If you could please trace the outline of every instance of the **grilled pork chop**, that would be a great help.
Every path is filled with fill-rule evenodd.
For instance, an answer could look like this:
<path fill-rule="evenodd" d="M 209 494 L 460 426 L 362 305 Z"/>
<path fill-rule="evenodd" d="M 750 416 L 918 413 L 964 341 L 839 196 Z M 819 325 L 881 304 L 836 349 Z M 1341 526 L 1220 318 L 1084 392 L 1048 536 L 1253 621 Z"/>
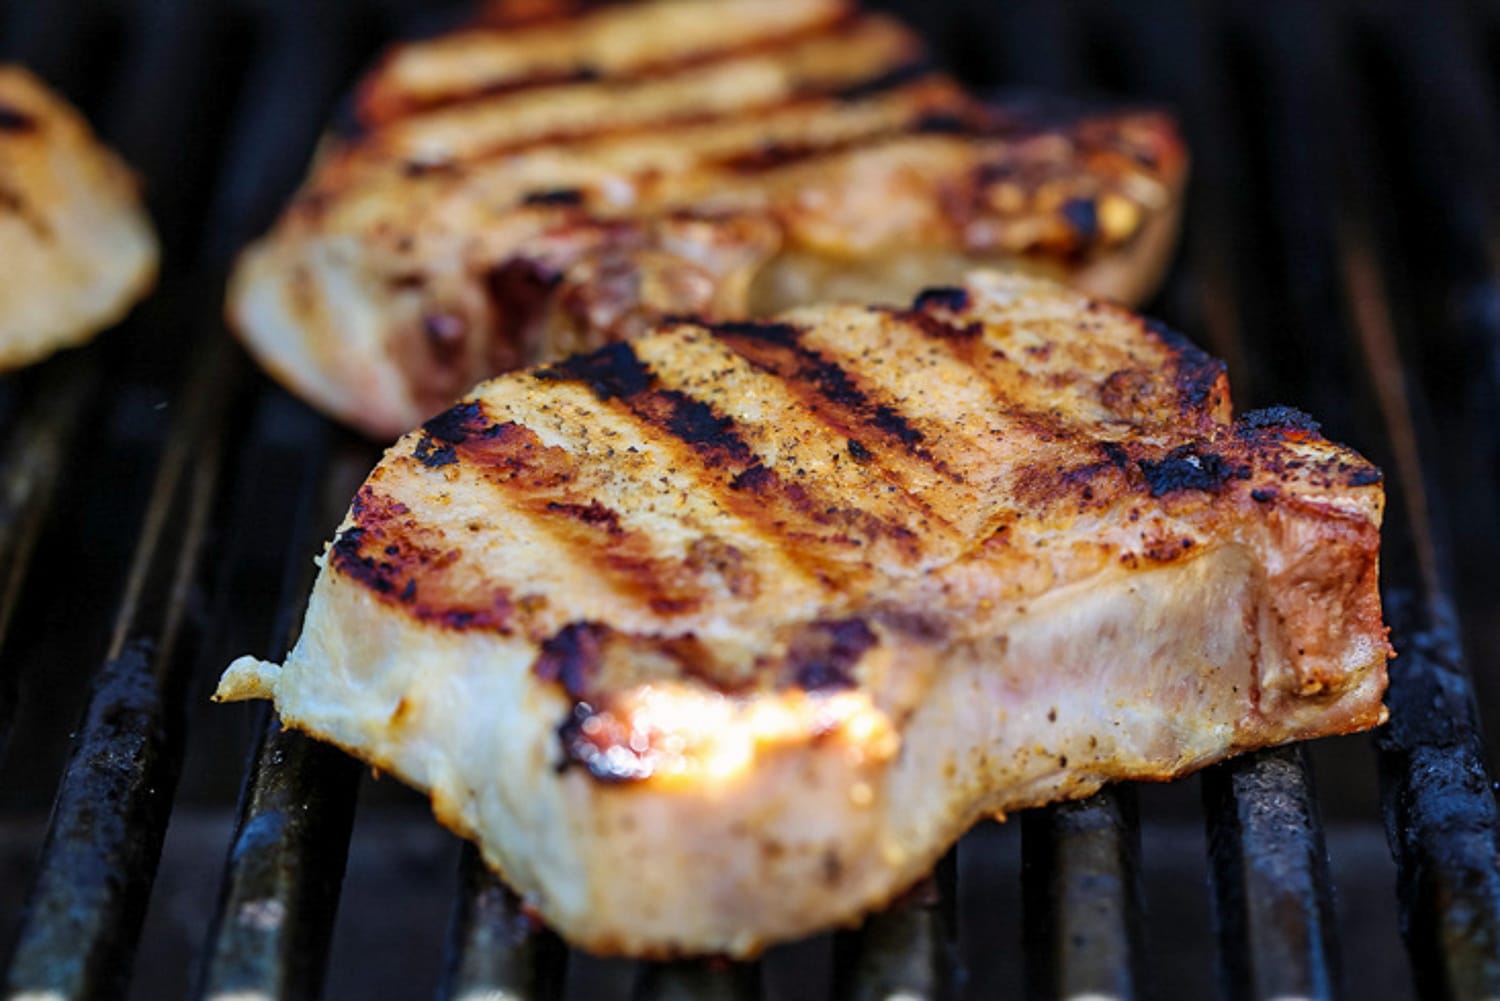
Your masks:
<path fill-rule="evenodd" d="M 1088 112 L 1025 102 L 986 106 L 926 66 L 917 37 L 886 16 L 860 15 L 838 0 L 657 0 L 553 17 L 532 25 L 491 24 L 393 50 L 362 87 L 356 135 L 330 141 L 305 186 L 273 231 L 243 255 L 229 292 L 230 319 L 254 355 L 282 382 L 331 415 L 389 439 L 445 407 L 482 377 L 639 334 L 662 317 L 744 318 L 820 301 L 902 302 L 924 285 L 956 281 L 977 262 L 1025 267 L 1120 301 L 1140 301 L 1155 285 L 1174 239 L 1186 157 L 1170 119 L 1156 113 Z"/>
<path fill-rule="evenodd" d="M 1308 417 L 1282 407 L 1233 419 L 1223 366 L 1163 327 L 1042 280 L 990 273 L 920 295 L 911 308 L 810 307 L 767 322 L 671 323 L 650 336 L 491 381 L 395 444 L 363 485 L 323 560 L 300 639 L 283 666 L 242 658 L 224 674 L 218 699 L 274 698 L 284 720 L 428 791 L 441 822 L 478 841 L 487 860 L 569 939 L 596 952 L 752 954 L 768 943 L 857 919 L 919 878 L 976 818 L 1090 793 L 1109 780 L 1170 778 L 1238 751 L 1381 723 L 1387 647 L 1377 591 L 1381 474 L 1356 454 L 1321 437 Z"/>
<path fill-rule="evenodd" d="M 155 237 L 139 199 L 136 181 L 124 165 L 100 144 L 84 120 L 59 97 L 21 67 L 0 65 L 0 371 L 35 362 L 60 348 L 80 343 L 118 320 L 154 283 L 158 253 Z"/>

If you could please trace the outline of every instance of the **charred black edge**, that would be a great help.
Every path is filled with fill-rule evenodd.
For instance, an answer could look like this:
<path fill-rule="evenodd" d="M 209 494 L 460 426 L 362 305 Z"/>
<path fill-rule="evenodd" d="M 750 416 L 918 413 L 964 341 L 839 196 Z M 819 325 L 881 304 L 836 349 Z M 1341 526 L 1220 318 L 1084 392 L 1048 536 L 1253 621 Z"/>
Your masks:
<path fill-rule="evenodd" d="M 1189 338 L 1158 320 L 1143 317 L 1144 327 L 1175 355 L 1174 383 L 1192 407 L 1199 407 L 1204 403 L 1227 371 L 1225 363 L 1207 353 Z"/>
<path fill-rule="evenodd" d="M 1239 427 L 1252 430 L 1269 429 L 1288 429 L 1318 434 L 1321 430 L 1321 424 L 1308 414 L 1296 408 L 1278 405 L 1250 411 L 1240 416 L 1236 422 Z"/>
<path fill-rule="evenodd" d="M 426 467 L 436 469 L 457 463 L 458 459 L 455 447 L 476 436 L 493 436 L 500 427 L 487 419 L 480 401 L 472 400 L 459 403 L 424 423 L 421 428 L 423 434 L 412 452 L 413 456 Z"/>
<path fill-rule="evenodd" d="M 489 432 L 493 426 L 486 416 L 481 403 L 475 400 L 461 402 L 424 423 L 421 428 L 429 438 L 447 445 L 461 444 L 472 436 Z"/>
<path fill-rule="evenodd" d="M 381 595 L 389 595 L 395 591 L 392 567 L 370 556 L 362 555 L 361 549 L 367 533 L 365 528 L 356 525 L 345 529 L 336 536 L 330 548 L 330 559 L 336 570 Z"/>
<path fill-rule="evenodd" d="M 1234 431 L 1239 438 L 1252 441 L 1279 440 L 1289 436 L 1300 437 L 1311 436 L 1321 438 L 1321 426 L 1317 420 L 1297 408 L 1286 406 L 1274 406 L 1246 412 L 1235 421 Z M 1354 464 L 1342 461 L 1337 464 L 1338 472 L 1343 474 L 1343 482 L 1346 487 L 1359 489 L 1384 483 L 1384 472 L 1374 465 L 1356 459 Z M 1258 502 L 1266 502 L 1275 498 L 1278 492 L 1272 489 L 1255 489 L 1250 496 Z"/>
<path fill-rule="evenodd" d="M 436 444 L 430 436 L 424 436 L 418 443 L 413 452 L 413 456 L 427 468 L 439 468 L 454 464 L 458 461 L 455 449 L 451 444 Z"/>
<path fill-rule="evenodd" d="M 1157 498 L 1185 490 L 1215 492 L 1231 480 L 1248 480 L 1252 474 L 1251 466 L 1232 462 L 1201 444 L 1189 443 L 1173 450 L 1159 460 L 1139 460 L 1138 465 L 1146 481 L 1152 497 Z"/>

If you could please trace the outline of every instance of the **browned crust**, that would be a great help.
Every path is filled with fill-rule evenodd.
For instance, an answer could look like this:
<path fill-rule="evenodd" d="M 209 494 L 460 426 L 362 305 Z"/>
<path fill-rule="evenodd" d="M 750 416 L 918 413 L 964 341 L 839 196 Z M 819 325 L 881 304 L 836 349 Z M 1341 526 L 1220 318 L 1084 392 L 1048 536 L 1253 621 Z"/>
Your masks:
<path fill-rule="evenodd" d="M 814 8 L 734 8 L 720 31 L 692 27 L 681 46 L 643 30 L 666 9 L 658 4 L 578 14 L 568 3 L 525 4 L 494 22 L 532 24 L 509 35 L 484 26 L 395 49 L 366 81 L 363 130 L 328 141 L 308 181 L 268 238 L 248 252 L 231 291 L 230 322 L 283 381 L 377 436 L 389 436 L 442 407 L 475 381 L 518 364 L 637 335 L 665 317 L 739 318 L 827 297 L 881 301 L 878 288 L 912 289 L 974 266 L 1023 266 L 1110 298 L 1137 302 L 1154 286 L 1170 255 L 1187 169 L 1186 153 L 1172 117 L 1157 111 L 978 100 L 927 64 L 921 39 L 891 19 L 825 0 Z M 568 59 L 603 50 L 580 34 L 609 17 L 632 41 L 606 72 L 579 75 Z M 334 318 L 336 297 L 362 299 L 357 335 Z M 499 85 L 485 77 L 487 62 L 533 69 Z M 361 349 L 365 374 L 347 375 L 349 341 L 381 346 Z M 444 79 L 463 83 L 440 95 L 422 89 Z M 370 371 L 397 392 L 370 392 Z M 544 57 L 528 57 L 527 38 L 541 39 Z M 753 21 L 754 30 L 736 35 L 734 18 Z"/>
<path fill-rule="evenodd" d="M 1187 535 L 1142 528 L 1136 545 L 1111 555 L 1129 569 L 1195 559 L 1204 541 L 1261 526 L 1297 557 L 1270 581 L 1292 661 L 1303 664 L 1302 694 L 1316 694 L 1338 681 L 1336 658 L 1350 634 L 1383 636 L 1377 586 L 1379 531 L 1374 521 L 1306 500 L 1307 488 L 1330 493 L 1380 489 L 1380 472 L 1353 452 L 1330 448 L 1307 416 L 1281 407 L 1232 421 L 1225 367 L 1175 331 L 1107 304 L 1089 304 L 1079 320 L 1129 326 L 1144 353 L 1136 365 L 1093 375 L 1092 397 L 1114 421 L 1109 437 L 1076 415 L 1026 402 L 1047 381 L 1029 370 L 1064 347 L 1044 338 L 1017 361 L 988 346 L 966 288 L 929 289 L 906 310 L 875 310 L 901 333 L 901 354 L 936 349 L 984 376 L 1016 432 L 1032 436 L 1039 458 L 1018 464 L 1003 489 L 1014 514 L 975 550 L 987 559 L 1028 558 L 1016 538 L 1090 513 L 1132 521 L 1158 511 L 1191 528 Z M 584 387 L 663 451 L 686 488 L 733 515 L 755 542 L 776 547 L 784 561 L 835 590 L 850 590 L 867 570 L 859 555 L 879 551 L 896 565 L 920 561 L 939 533 L 952 533 L 947 510 L 912 492 L 908 484 L 937 477 L 955 489 L 968 487 L 965 476 L 932 451 L 935 439 L 896 400 L 809 342 L 802 326 L 781 321 L 683 325 L 681 330 L 703 332 L 780 386 L 813 422 L 796 430 L 804 441 L 846 441 L 849 462 L 897 462 L 907 472 L 886 477 L 881 509 L 797 468 L 767 466 L 757 459 L 727 401 L 665 387 L 632 346 L 623 342 L 518 376 L 542 392 L 555 383 Z M 581 678 L 595 670 L 575 647 L 587 622 L 544 627 L 509 590 L 491 587 L 458 564 L 464 539 L 437 537 L 383 491 L 387 475 L 443 476 L 450 467 L 472 471 L 576 563 L 591 566 L 623 598 L 644 603 L 663 623 L 700 609 L 708 580 L 725 581 L 735 550 L 663 560 L 649 536 L 625 526 L 623 515 L 591 491 L 582 461 L 512 421 L 494 418 L 481 399 L 470 399 L 435 418 L 402 442 L 362 489 L 330 554 L 331 567 L 394 609 L 434 628 L 514 632 L 573 651 L 569 669 L 540 671 L 585 701 Z M 759 664 L 760 685 L 776 688 L 790 676 L 804 689 L 841 676 L 845 669 L 822 638 L 787 637 L 787 660 Z M 669 645 L 656 649 L 687 674 L 718 685 L 703 649 Z M 929 631 L 941 625 L 877 616 L 884 632 Z M 588 632 L 596 655 L 613 631 Z M 586 699 L 600 709 L 604 696 L 595 690 Z M 868 629 L 864 619 L 853 619 L 847 629 Z M 823 653 L 803 656 L 810 641 Z"/>

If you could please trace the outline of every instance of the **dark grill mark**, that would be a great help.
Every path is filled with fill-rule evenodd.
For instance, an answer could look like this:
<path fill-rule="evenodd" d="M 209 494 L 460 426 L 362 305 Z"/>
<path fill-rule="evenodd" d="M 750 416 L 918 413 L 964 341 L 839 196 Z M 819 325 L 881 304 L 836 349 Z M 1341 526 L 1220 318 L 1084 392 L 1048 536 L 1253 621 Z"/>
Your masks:
<path fill-rule="evenodd" d="M 329 550 L 332 568 L 369 589 L 382 600 L 401 605 L 407 613 L 420 621 L 457 630 L 480 629 L 510 635 L 515 610 L 508 592 L 502 588 L 485 589 L 465 580 L 456 587 L 445 573 L 458 554 L 441 545 L 441 535 L 431 538 L 416 522 L 406 505 L 376 493 L 367 483 L 356 496 L 352 509 L 357 523 L 339 534 Z"/>
<path fill-rule="evenodd" d="M 719 336 L 749 338 L 786 346 L 796 345 L 803 331 L 794 325 L 780 322 L 728 321 L 709 325 L 708 329 Z"/>
<path fill-rule="evenodd" d="M 544 73 L 539 72 L 527 77 L 498 80 L 466 90 L 417 98 L 405 95 L 392 95 L 388 97 L 376 90 L 373 101 L 368 95 L 362 102 L 358 112 L 358 125 L 362 131 L 368 131 L 387 122 L 418 113 L 509 94 L 537 87 L 589 82 L 599 80 L 599 73 L 591 67 L 581 66 L 570 70 L 561 70 Z"/>
<path fill-rule="evenodd" d="M 909 424 L 904 416 L 888 405 L 881 405 L 876 408 L 873 423 L 908 446 L 915 446 L 924 440 L 923 434 Z"/>
<path fill-rule="evenodd" d="M 426 421 L 422 426 L 423 435 L 413 452 L 413 457 L 429 468 L 439 468 L 457 463 L 457 455 L 453 446 L 460 444 L 477 435 L 492 436 L 501 433 L 502 427 L 489 421 L 479 401 L 465 401 Z"/>
<path fill-rule="evenodd" d="M 580 700 L 589 698 L 590 684 L 598 672 L 605 645 L 612 632 L 608 626 L 594 622 L 580 621 L 569 624 L 542 642 L 539 654 L 532 667 L 533 674 L 541 681 L 558 683 L 570 697 Z"/>
<path fill-rule="evenodd" d="M 937 315 L 927 309 L 913 308 L 908 310 L 886 310 L 895 318 L 918 329 L 925 337 L 949 344 L 959 358 L 972 365 L 973 348 L 983 333 L 982 324 L 977 321 L 959 324 Z"/>
<path fill-rule="evenodd" d="M 1128 454 L 1123 446 L 1116 442 L 1106 442 L 1101 443 L 1099 447 L 1104 454 L 1115 467 L 1123 471 L 1127 468 L 1129 461 Z"/>
<path fill-rule="evenodd" d="M 844 369 L 817 351 L 805 347 L 783 334 L 766 335 L 765 325 L 754 325 L 743 333 L 732 324 L 721 324 L 713 328 L 725 345 L 756 368 L 780 379 L 793 396 L 808 404 L 831 430 L 852 439 L 873 428 L 901 445 L 906 451 L 948 476 L 953 474 L 923 446 L 924 436 L 897 409 L 885 404 L 874 404 Z M 831 412 L 824 404 L 830 404 L 838 412 Z"/>
<path fill-rule="evenodd" d="M 768 491 L 776 479 L 775 475 L 763 465 L 757 463 L 736 475 L 730 482 L 731 489 L 738 491 L 747 491 L 753 493 L 762 493 Z"/>
<path fill-rule="evenodd" d="M 605 506 L 596 499 L 591 501 L 586 505 L 553 501 L 547 503 L 546 510 L 588 525 L 603 528 L 611 537 L 623 534 L 619 513 Z"/>
<path fill-rule="evenodd" d="M 739 436 L 733 432 L 734 422 L 730 418 L 717 416 L 710 406 L 674 390 L 662 391 L 658 396 L 668 404 L 667 427 L 673 435 L 700 450 L 723 451 L 737 461 L 749 461 L 752 452 Z"/>
<path fill-rule="evenodd" d="M 835 91 L 833 96 L 841 100 L 851 102 L 878 95 L 915 81 L 933 72 L 931 63 L 924 59 L 917 59 L 900 65 L 858 82 Z"/>
<path fill-rule="evenodd" d="M 457 164 L 448 159 L 414 160 L 402 161 L 401 170 L 404 177 L 412 179 L 420 179 L 433 176 L 454 174 L 458 168 Z"/>
<path fill-rule="evenodd" d="M 1347 485 L 1351 487 L 1362 487 L 1380 483 L 1383 479 L 1383 472 L 1374 466 L 1358 470 L 1350 474 L 1347 479 Z"/>
<path fill-rule="evenodd" d="M 730 153 L 705 161 L 705 165 L 736 172 L 749 174 L 768 171 L 821 157 L 832 157 L 870 147 L 884 141 L 904 136 L 937 135 L 977 136 L 987 131 L 981 126 L 969 124 L 959 115 L 942 112 L 923 112 L 908 119 L 893 123 L 890 127 L 825 142 L 808 141 L 777 143 L 773 142 L 763 143 L 752 148 Z"/>
<path fill-rule="evenodd" d="M 842 144 L 820 145 L 809 143 L 773 143 L 763 144 L 752 149 L 727 156 L 718 161 L 719 166 L 727 170 L 746 173 L 768 171 L 800 161 L 822 153 L 832 152 Z"/>
<path fill-rule="evenodd" d="M 801 630 L 790 646 L 785 666 L 787 684 L 809 691 L 823 691 L 852 688 L 856 683 L 853 670 L 865 652 L 878 643 L 878 638 L 862 618 L 813 622 Z"/>
<path fill-rule="evenodd" d="M 965 288 L 956 286 L 942 286 L 923 290 L 914 298 L 911 309 L 915 311 L 924 311 L 931 308 L 941 308 L 960 313 L 970 305 L 970 294 Z"/>
<path fill-rule="evenodd" d="M 708 404 L 677 390 L 658 387 L 654 376 L 624 341 L 591 354 L 577 356 L 537 373 L 539 378 L 581 381 L 591 386 L 599 400 L 615 401 L 650 428 L 689 448 L 698 458 L 709 478 L 708 487 L 733 515 L 756 526 L 765 537 L 776 541 L 789 560 L 827 576 L 826 558 L 808 545 L 828 544 L 842 551 L 882 538 L 894 540 L 909 550 L 915 534 L 903 525 L 890 523 L 864 509 L 819 496 L 794 480 L 757 462 L 753 450 L 738 432 L 732 418 L 719 414 Z M 726 341 L 737 339 L 776 351 L 794 350 L 814 359 L 818 357 L 793 346 L 800 331 L 787 324 L 746 322 L 719 325 L 712 330 Z M 652 609 L 665 615 L 697 608 L 703 598 L 692 588 L 670 593 L 661 581 L 653 581 Z M 617 572 L 646 582 L 660 576 L 657 562 L 612 549 L 603 558 Z M 824 363 L 818 374 L 825 393 L 863 403 L 864 397 L 837 367 Z M 869 419 L 878 427 L 909 445 L 915 433 L 896 412 L 887 408 Z"/>
<path fill-rule="evenodd" d="M 494 488 L 505 493 L 513 506 L 534 516 L 536 528 L 566 550 L 563 557 L 593 567 L 622 597 L 641 602 L 660 614 L 680 614 L 701 605 L 702 594 L 684 560 L 658 557 L 654 541 L 648 534 L 626 528 L 618 512 L 592 497 L 579 481 L 587 479 L 577 458 L 560 448 L 545 446 L 532 430 L 509 421 L 471 436 L 454 448 L 467 467 L 482 471 Z"/>
<path fill-rule="evenodd" d="M 389 594 L 395 589 L 392 577 L 394 569 L 393 565 L 362 554 L 361 550 L 367 531 L 359 526 L 352 526 L 337 535 L 331 547 L 331 558 L 336 569 L 380 594 Z"/>
<path fill-rule="evenodd" d="M 523 197 L 522 204 L 530 206 L 577 206 L 582 204 L 585 198 L 584 192 L 578 188 L 558 188 L 529 192 Z"/>
<path fill-rule="evenodd" d="M 657 78 L 736 57 L 783 49 L 807 38 L 850 30 L 857 26 L 858 14 L 840 13 L 829 19 L 818 20 L 795 28 L 745 41 L 726 39 L 723 45 L 643 63 L 611 74 L 587 63 L 524 75 L 500 77 L 462 90 L 419 96 L 385 92 L 381 87 L 367 87 L 360 100 L 359 113 L 365 124 L 374 125 L 412 114 L 539 88 L 609 79 L 624 83 Z M 560 13 L 548 10 L 537 16 L 496 16 L 480 13 L 480 22 L 511 30 L 518 24 L 529 26 L 551 22 L 556 23 L 588 16 L 572 4 Z"/>
<path fill-rule="evenodd" d="M 586 383 L 600 400 L 632 397 L 642 393 L 652 385 L 654 378 L 627 342 L 616 342 L 590 353 L 572 356 L 558 363 L 536 370 L 535 378 L 552 381 L 574 381 Z"/>
<path fill-rule="evenodd" d="M 849 453 L 854 460 L 861 463 L 870 461 L 873 457 L 873 453 L 858 441 L 852 438 L 847 441 L 847 448 Z"/>
<path fill-rule="evenodd" d="M 425 466 L 429 468 L 438 468 L 457 463 L 457 457 L 453 446 L 449 444 L 436 444 L 432 438 L 424 436 L 418 443 L 412 455 Z"/>
<path fill-rule="evenodd" d="M 913 123 L 911 129 L 914 133 L 938 135 L 975 135 L 983 130 L 960 114 L 948 112 L 931 112 L 921 116 Z"/>
<path fill-rule="evenodd" d="M 1185 336 L 1162 323 L 1151 318 L 1144 321 L 1147 330 L 1151 333 L 1176 355 L 1177 365 L 1174 375 L 1174 384 L 1192 408 L 1201 408 L 1223 376 L 1226 370 L 1224 363 L 1205 352 Z"/>
<path fill-rule="evenodd" d="M 1229 479 L 1248 479 L 1252 473 L 1248 466 L 1232 464 L 1216 453 L 1200 449 L 1197 445 L 1189 444 L 1175 449 L 1160 460 L 1140 460 L 1138 465 L 1146 479 L 1152 496 L 1157 497 L 1183 490 L 1217 491 Z"/>
<path fill-rule="evenodd" d="M 0 132 L 20 133 L 34 130 L 37 123 L 33 117 L 9 105 L 0 104 Z"/>

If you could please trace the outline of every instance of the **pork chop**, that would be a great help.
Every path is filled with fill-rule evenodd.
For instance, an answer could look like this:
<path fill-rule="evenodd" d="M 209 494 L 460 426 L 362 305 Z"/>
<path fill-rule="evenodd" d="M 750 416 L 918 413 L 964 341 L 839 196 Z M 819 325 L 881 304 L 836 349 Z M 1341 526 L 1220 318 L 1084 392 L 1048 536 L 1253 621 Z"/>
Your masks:
<path fill-rule="evenodd" d="M 1026 267 L 1120 301 L 1140 301 L 1155 287 L 1175 237 L 1186 158 L 1170 118 L 1156 112 L 1093 111 L 1030 100 L 986 105 L 931 68 L 917 36 L 886 16 L 860 14 L 840 0 L 657 0 L 556 16 L 523 25 L 494 22 L 394 49 L 363 84 L 354 134 L 331 139 L 303 188 L 272 232 L 242 255 L 229 292 L 230 320 L 252 353 L 280 381 L 331 415 L 387 440 L 444 408 L 482 377 L 639 334 L 663 317 L 744 318 L 820 301 L 903 302 L 925 285 L 956 281 L 976 263 Z"/>
<path fill-rule="evenodd" d="M 767 944 L 855 920 L 911 885 L 977 818 L 1090 793 L 1109 780 L 1172 778 L 1238 751 L 1378 725 L 1388 652 L 1377 589 L 1381 474 L 1354 452 L 1323 439 L 1308 416 L 1282 407 L 1233 419 L 1223 367 L 1168 329 L 1042 280 L 990 273 L 922 294 L 910 308 L 809 307 L 767 322 L 673 323 L 644 338 L 491 381 L 393 446 L 363 486 L 324 557 L 300 639 L 283 666 L 243 657 L 224 674 L 218 699 L 273 698 L 284 720 L 428 791 L 441 822 L 478 842 L 486 859 L 570 940 L 597 953 L 751 955 Z"/>
<path fill-rule="evenodd" d="M 135 178 L 113 153 L 103 147 L 81 116 L 24 68 L 0 64 L 0 263 L 0 372 L 37 361 L 57 350 L 81 343 L 118 320 L 154 283 L 158 262 L 157 242 L 141 203 Z"/>

